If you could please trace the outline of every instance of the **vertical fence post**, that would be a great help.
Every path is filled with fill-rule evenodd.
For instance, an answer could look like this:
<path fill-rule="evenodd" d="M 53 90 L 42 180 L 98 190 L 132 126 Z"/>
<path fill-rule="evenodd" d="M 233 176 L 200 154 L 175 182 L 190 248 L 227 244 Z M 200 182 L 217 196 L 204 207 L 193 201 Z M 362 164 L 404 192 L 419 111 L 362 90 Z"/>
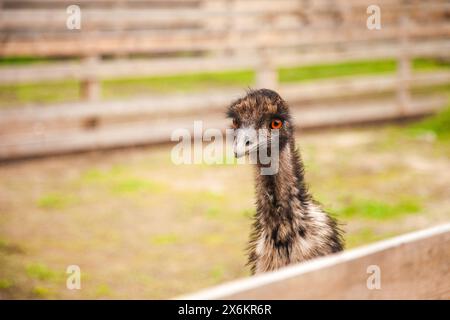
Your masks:
<path fill-rule="evenodd" d="M 96 72 L 96 66 L 100 57 L 96 56 L 88 56 L 83 58 L 83 65 L 85 78 L 82 80 L 80 85 L 81 97 L 84 100 L 91 101 L 95 101 L 99 99 L 101 94 L 100 82 L 99 81 Z"/>
<path fill-rule="evenodd" d="M 398 78 L 397 95 L 398 110 L 401 115 L 406 115 L 411 107 L 411 99 L 410 84 L 412 73 L 412 65 L 410 53 L 409 32 L 408 28 L 409 26 L 409 18 L 406 12 L 407 8 L 403 8 L 402 13 L 399 18 L 400 33 L 399 40 L 400 46 L 399 50 L 399 54 L 397 62 L 397 74 Z"/>

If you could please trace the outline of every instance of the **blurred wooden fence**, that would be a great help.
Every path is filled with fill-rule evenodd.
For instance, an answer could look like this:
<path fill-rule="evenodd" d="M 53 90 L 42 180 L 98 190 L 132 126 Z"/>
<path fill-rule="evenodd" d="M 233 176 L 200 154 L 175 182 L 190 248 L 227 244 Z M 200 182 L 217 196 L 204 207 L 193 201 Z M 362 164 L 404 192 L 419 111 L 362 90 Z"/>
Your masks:
<path fill-rule="evenodd" d="M 450 299 L 450 223 L 404 235 L 338 254 L 309 261 L 284 268 L 280 270 L 228 283 L 193 294 L 180 297 L 178 299 L 260 299 L 264 300 L 277 299 Z M 379 276 L 380 286 L 376 288 L 373 276 Z"/>
<path fill-rule="evenodd" d="M 377 4 L 381 10 L 381 30 L 369 30 L 366 25 L 371 0 L 276 0 L 78 0 L 81 10 L 81 30 L 69 30 L 66 25 L 68 1 L 44 0 L 0 0 L 0 56 L 32 56 L 77 58 L 75 60 L 0 68 L 0 85 L 73 79 L 81 83 L 82 102 L 43 107 L 12 108 L 0 112 L 0 159 L 31 156 L 63 152 L 167 141 L 173 128 L 192 126 L 192 119 L 205 120 L 205 125 L 224 128 L 223 109 L 233 99 L 243 94 L 245 90 L 178 94 L 109 102 L 101 101 L 101 79 L 251 69 L 256 71 L 256 86 L 276 89 L 294 106 L 299 127 L 307 127 L 395 118 L 432 112 L 446 103 L 442 97 L 411 98 L 411 88 L 450 84 L 450 71 L 414 73 L 411 67 L 412 59 L 418 57 L 448 58 L 450 51 L 450 4 L 444 0 L 378 0 Z M 278 84 L 277 68 L 305 65 L 385 58 L 397 58 L 399 67 L 396 75 L 353 77 L 317 81 L 306 84 Z M 349 98 L 344 104 L 342 99 L 395 91 L 397 97 L 365 103 Z"/>

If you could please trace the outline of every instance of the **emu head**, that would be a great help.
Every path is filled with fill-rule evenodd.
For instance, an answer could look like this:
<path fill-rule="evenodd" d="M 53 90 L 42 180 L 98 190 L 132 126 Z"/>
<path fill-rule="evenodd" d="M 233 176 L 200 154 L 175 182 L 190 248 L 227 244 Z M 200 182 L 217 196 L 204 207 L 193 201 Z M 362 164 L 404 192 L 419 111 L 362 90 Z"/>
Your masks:
<path fill-rule="evenodd" d="M 278 143 L 278 149 L 281 153 L 293 134 L 293 129 L 288 107 L 285 101 L 277 93 L 269 89 L 251 90 L 245 97 L 237 100 L 230 105 L 227 112 L 227 117 L 232 119 L 232 127 L 235 131 L 235 137 L 233 146 L 235 157 L 239 158 L 245 155 L 256 154 L 263 146 L 267 150 L 271 150 L 271 144 Z"/>

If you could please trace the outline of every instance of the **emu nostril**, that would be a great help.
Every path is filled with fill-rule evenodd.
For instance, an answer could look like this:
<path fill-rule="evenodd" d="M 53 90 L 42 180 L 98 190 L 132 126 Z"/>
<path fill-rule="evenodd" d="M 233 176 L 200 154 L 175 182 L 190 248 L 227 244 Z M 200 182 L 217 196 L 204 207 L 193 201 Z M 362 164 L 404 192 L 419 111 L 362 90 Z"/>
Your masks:
<path fill-rule="evenodd" d="M 248 141 L 250 140 L 246 141 L 245 145 L 248 146 L 250 145 L 250 141 Z"/>

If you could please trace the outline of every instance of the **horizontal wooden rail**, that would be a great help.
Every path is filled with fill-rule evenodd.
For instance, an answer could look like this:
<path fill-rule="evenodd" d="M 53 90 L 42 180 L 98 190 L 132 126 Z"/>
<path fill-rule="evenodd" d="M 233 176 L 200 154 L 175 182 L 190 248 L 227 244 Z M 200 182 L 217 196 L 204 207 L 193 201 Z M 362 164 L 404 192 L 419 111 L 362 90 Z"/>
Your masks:
<path fill-rule="evenodd" d="M 3 43 L 0 47 L 0 56 L 23 55 L 50 56 L 75 56 L 98 55 L 116 53 L 161 53 L 187 51 L 222 51 L 228 49 L 256 49 L 260 47 L 292 47 L 305 45 L 336 44 L 351 42 L 361 42 L 395 40 L 403 33 L 402 28 L 398 27 L 387 27 L 379 32 L 373 32 L 364 27 L 360 28 L 342 28 L 319 30 L 306 28 L 283 33 L 272 30 L 254 31 L 248 37 L 234 33 L 235 42 L 232 35 L 225 31 L 205 30 L 194 30 L 170 31 L 170 36 L 164 32 L 137 31 L 124 34 L 113 32 L 103 33 L 95 33 L 91 35 L 78 35 L 59 37 L 48 37 L 44 35 L 38 37 L 32 36 L 28 39 L 16 39 L 11 35 L 8 41 Z M 412 39 L 428 39 L 432 37 L 450 37 L 450 23 L 441 23 L 441 24 L 412 27 L 407 32 Z"/>
<path fill-rule="evenodd" d="M 24 131 L 7 129 L 16 124 L 11 123 L 1 135 L 0 144 L 0 160 L 56 154 L 88 150 L 93 150 L 168 142 L 174 130 L 181 128 L 192 130 L 194 120 L 202 120 L 205 128 L 225 129 L 229 123 L 224 119 L 223 108 L 232 99 L 240 95 L 236 93 L 232 96 L 224 95 L 209 98 L 196 107 L 205 109 L 222 107 L 219 112 L 213 112 L 199 117 L 196 113 L 165 116 L 158 116 L 155 109 L 150 113 L 136 113 L 135 117 L 127 117 L 120 103 L 115 103 L 116 108 L 110 110 L 109 116 L 103 117 L 94 116 L 82 118 L 86 120 L 81 122 L 74 109 L 75 118 L 68 118 L 66 114 L 62 119 L 50 122 L 50 127 L 46 127 L 46 122 L 39 123 L 40 112 L 36 118 Z M 433 113 L 447 103 L 447 98 L 438 96 L 414 100 L 406 112 L 399 109 L 397 104 L 391 100 L 379 100 L 371 102 L 322 103 L 306 108 L 294 103 L 292 112 L 297 126 L 301 128 L 310 128 L 395 119 L 401 117 L 416 116 Z M 144 110 L 151 111 L 145 101 L 136 101 L 134 110 Z M 121 123 L 114 120 L 114 115 L 120 115 Z M 79 124 L 77 128 L 73 126 L 74 122 Z M 195 98 L 191 102 L 194 106 Z M 157 100 L 152 100 L 155 105 Z"/>
<path fill-rule="evenodd" d="M 124 77 L 161 76 L 184 74 L 203 72 L 211 72 L 252 69 L 257 69 L 259 62 L 254 55 L 244 53 L 228 57 L 191 57 L 147 59 L 120 59 L 100 61 L 93 68 L 87 68 L 83 62 L 60 62 L 40 64 L 28 66 L 0 67 L 0 84 L 9 84 L 29 82 L 64 80 L 70 79 L 81 80 L 86 78 L 93 74 L 99 79 L 107 79 Z M 401 47 L 397 44 L 370 44 L 358 47 L 349 43 L 338 51 L 334 48 L 315 50 L 303 53 L 292 53 L 274 50 L 269 54 L 273 59 L 275 66 L 280 67 L 289 67 L 314 64 L 315 63 L 337 63 L 355 60 L 396 58 L 400 54 Z M 437 41 L 428 41 L 416 42 L 409 52 L 411 57 L 426 57 L 447 56 L 450 52 L 450 40 L 439 40 Z"/>
<path fill-rule="evenodd" d="M 168 8 L 164 9 L 156 8 L 121 8 L 117 10 L 93 9 L 83 9 L 82 13 L 83 21 L 81 32 L 115 27 L 119 25 L 123 28 L 140 26 L 145 27 L 181 27 L 187 25 L 193 25 L 213 27 L 222 27 L 233 17 L 233 32 L 243 27 L 254 29 L 266 25 L 276 29 L 278 25 L 305 26 L 309 24 L 316 27 L 327 22 L 334 25 L 338 25 L 345 22 L 334 17 L 342 12 L 339 7 L 323 7 L 320 15 L 329 16 L 329 19 L 319 19 L 307 23 L 298 17 L 301 15 L 312 15 L 317 14 L 314 9 L 310 9 L 301 6 L 299 2 L 292 1 L 267 3 L 250 8 L 239 6 L 233 6 L 231 10 L 226 7 L 215 9 L 182 8 L 178 9 Z M 64 31 L 68 15 L 62 8 L 43 9 L 7 9 L 0 12 L 0 31 L 5 30 L 12 32 L 28 30 L 34 33 L 39 32 Z M 434 16 L 439 19 L 445 20 L 445 13 L 450 11 L 450 4 L 426 5 L 422 4 L 415 9 L 423 11 L 412 20 L 417 23 L 430 21 L 430 15 Z M 389 7 L 383 14 L 383 24 L 388 25 L 393 25 L 405 6 Z M 365 24 L 367 17 L 361 9 L 361 14 L 346 17 L 345 24 L 360 22 L 355 27 Z M 264 21 L 263 25 L 257 25 Z"/>
<path fill-rule="evenodd" d="M 0 111 L 0 135 L 33 131 L 34 125 L 38 124 L 43 129 L 83 128 L 83 124 L 86 119 L 99 118 L 103 123 L 107 118 L 128 119 L 132 117 L 151 116 L 160 116 L 190 114 L 201 112 L 213 113 L 222 111 L 231 100 L 239 96 L 239 91 L 212 91 L 205 93 L 200 93 L 188 95 L 184 94 L 162 95 L 124 101 L 118 101 L 86 103 L 71 103 L 44 107 L 40 106 L 24 108 L 13 108 Z M 294 101 L 298 103 L 314 101 L 319 99 L 331 99 L 361 95 L 395 91 L 397 83 L 396 75 L 388 76 L 348 77 L 322 80 L 301 84 L 285 84 L 278 89 L 279 93 L 289 101 Z M 410 79 L 409 84 L 412 88 L 443 85 L 450 82 L 450 71 L 417 73 Z"/>
<path fill-rule="evenodd" d="M 435 227 L 407 234 L 370 245 L 287 267 L 277 271 L 255 276 L 247 279 L 238 280 L 196 293 L 179 297 L 178 299 L 194 300 L 199 299 L 353 299 L 450 299 L 450 224 L 444 224 Z M 380 273 L 380 288 L 368 286 L 368 279 L 374 272 L 369 266 L 374 266 Z"/>

